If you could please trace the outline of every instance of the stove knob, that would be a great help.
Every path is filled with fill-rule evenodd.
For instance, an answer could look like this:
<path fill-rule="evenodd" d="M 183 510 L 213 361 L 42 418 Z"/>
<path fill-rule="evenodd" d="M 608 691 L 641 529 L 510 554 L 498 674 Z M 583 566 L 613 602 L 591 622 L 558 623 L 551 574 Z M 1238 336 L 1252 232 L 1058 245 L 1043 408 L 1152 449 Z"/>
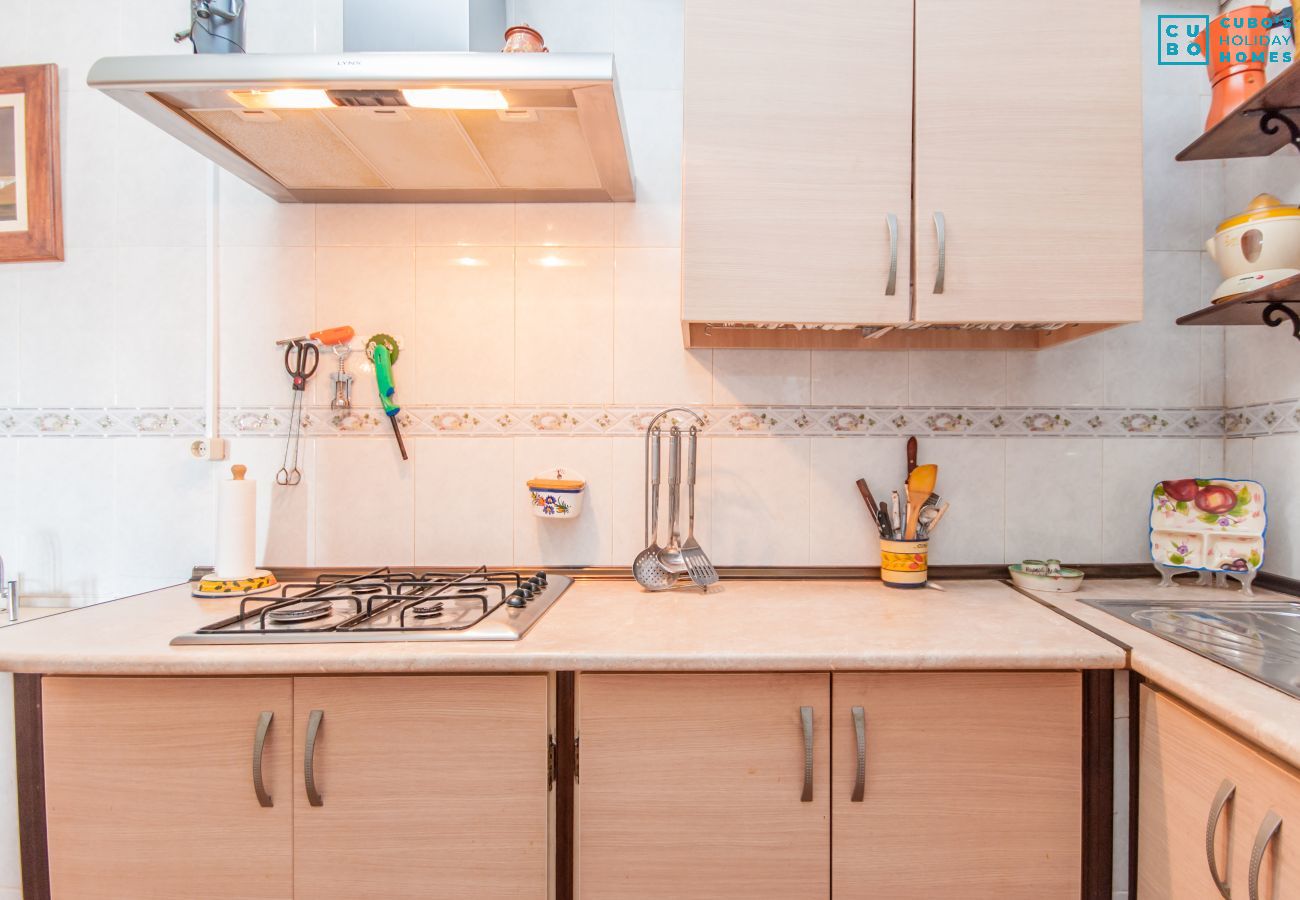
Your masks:
<path fill-rule="evenodd" d="M 546 586 L 548 582 L 546 573 L 543 571 L 538 571 L 533 575 L 531 580 L 535 581 L 541 585 Z"/>
<path fill-rule="evenodd" d="M 524 587 L 536 593 L 544 589 L 545 585 L 545 582 L 535 577 L 526 580 L 523 584 Z"/>
<path fill-rule="evenodd" d="M 536 587 L 529 582 L 525 582 L 517 588 L 515 592 L 523 596 L 525 600 L 532 600 L 536 592 Z"/>
<path fill-rule="evenodd" d="M 513 608 L 521 608 L 525 607 L 527 598 L 517 589 L 509 595 L 506 601 L 507 605 Z"/>

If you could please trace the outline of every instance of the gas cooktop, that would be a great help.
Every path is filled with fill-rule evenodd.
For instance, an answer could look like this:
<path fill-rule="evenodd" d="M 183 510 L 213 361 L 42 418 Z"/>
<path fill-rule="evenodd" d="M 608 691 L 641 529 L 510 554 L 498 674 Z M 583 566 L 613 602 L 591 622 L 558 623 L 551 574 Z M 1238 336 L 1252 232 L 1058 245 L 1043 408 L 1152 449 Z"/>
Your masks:
<path fill-rule="evenodd" d="M 383 568 L 361 574 L 321 574 L 311 581 L 282 583 L 276 593 L 243 597 L 237 614 L 173 639 L 172 645 L 410 641 L 519 640 L 572 583 L 571 577 L 537 572 L 531 575 L 483 568 L 467 572 L 402 572 Z"/>

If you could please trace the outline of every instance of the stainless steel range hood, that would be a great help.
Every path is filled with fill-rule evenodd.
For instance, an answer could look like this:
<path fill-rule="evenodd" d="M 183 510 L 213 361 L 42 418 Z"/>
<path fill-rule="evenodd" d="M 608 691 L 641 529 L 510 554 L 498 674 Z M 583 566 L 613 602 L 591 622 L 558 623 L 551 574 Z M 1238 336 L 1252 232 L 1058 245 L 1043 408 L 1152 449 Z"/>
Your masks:
<path fill-rule="evenodd" d="M 611 54 L 428 52 L 362 53 L 309 55 L 238 54 L 103 58 L 91 68 L 87 82 L 280 202 L 468 202 L 627 201 L 635 197 Z"/>

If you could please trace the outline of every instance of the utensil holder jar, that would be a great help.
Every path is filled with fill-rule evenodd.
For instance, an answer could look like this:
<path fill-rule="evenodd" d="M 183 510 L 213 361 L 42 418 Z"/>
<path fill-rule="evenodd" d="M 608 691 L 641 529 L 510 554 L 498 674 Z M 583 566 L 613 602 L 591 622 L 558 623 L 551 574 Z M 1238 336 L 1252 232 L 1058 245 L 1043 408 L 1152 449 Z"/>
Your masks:
<path fill-rule="evenodd" d="M 928 579 L 928 540 L 916 541 L 898 541 L 881 539 L 880 543 L 881 551 L 881 579 L 885 585 L 892 588 L 909 589 L 926 587 Z"/>

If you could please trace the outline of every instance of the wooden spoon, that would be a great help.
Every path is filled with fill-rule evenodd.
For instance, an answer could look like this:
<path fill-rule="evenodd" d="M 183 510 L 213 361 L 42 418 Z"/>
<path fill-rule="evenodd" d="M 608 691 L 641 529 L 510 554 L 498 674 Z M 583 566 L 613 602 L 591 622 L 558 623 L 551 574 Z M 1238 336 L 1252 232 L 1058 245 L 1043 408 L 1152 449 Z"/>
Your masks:
<path fill-rule="evenodd" d="M 907 491 L 909 512 L 905 533 L 905 540 L 915 540 L 920 512 L 925 501 L 934 490 L 937 480 L 937 464 L 920 465 L 910 473 L 907 480 Z"/>

